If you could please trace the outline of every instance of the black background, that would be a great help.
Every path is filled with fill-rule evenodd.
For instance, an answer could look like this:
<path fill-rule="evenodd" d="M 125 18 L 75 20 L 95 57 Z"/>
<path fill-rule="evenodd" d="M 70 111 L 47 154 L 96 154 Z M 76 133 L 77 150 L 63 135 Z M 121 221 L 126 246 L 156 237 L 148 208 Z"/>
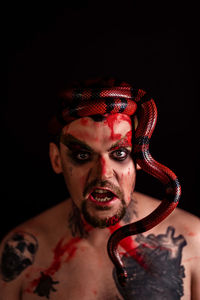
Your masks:
<path fill-rule="evenodd" d="M 195 14 L 198 8 L 186 3 L 176 7 L 168 2 L 161 2 L 159 6 L 151 3 L 130 1 L 84 1 L 80 4 L 74 0 L 62 5 L 52 3 L 44 4 L 30 3 L 9 3 L 6 9 L 4 26 L 8 56 L 8 97 L 3 106 L 2 158 L 3 188 L 1 203 L 1 236 L 17 225 L 61 201 L 67 196 L 62 177 L 53 173 L 50 166 L 48 156 L 47 122 L 55 107 L 55 94 L 70 80 L 109 75 L 127 80 L 138 88 L 142 88 L 150 93 L 156 101 L 158 112 L 158 122 L 151 141 L 150 150 L 155 159 L 171 168 L 178 176 L 182 186 L 182 196 L 179 207 L 198 215 L 196 151 L 197 145 L 197 83 L 196 74 L 198 29 Z M 160 197 L 162 193 L 161 184 L 146 174 L 138 174 L 137 189 L 155 197 Z"/>

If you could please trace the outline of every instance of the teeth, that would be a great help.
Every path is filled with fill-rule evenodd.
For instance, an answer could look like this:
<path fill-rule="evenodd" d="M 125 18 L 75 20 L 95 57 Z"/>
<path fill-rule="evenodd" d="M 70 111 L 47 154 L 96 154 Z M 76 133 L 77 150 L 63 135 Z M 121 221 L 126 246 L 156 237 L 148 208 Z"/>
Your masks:
<path fill-rule="evenodd" d="M 108 201 L 112 199 L 112 197 L 108 197 L 102 198 L 95 197 L 95 200 L 100 202 L 104 202 Z"/>
<path fill-rule="evenodd" d="M 97 193 L 105 193 L 106 191 L 107 190 L 99 189 L 95 189 L 94 192 Z"/>
<path fill-rule="evenodd" d="M 112 200 L 114 196 L 113 193 L 108 190 L 100 189 L 96 189 L 91 193 L 93 194 L 91 194 L 94 199 L 99 202 L 104 202 Z"/>

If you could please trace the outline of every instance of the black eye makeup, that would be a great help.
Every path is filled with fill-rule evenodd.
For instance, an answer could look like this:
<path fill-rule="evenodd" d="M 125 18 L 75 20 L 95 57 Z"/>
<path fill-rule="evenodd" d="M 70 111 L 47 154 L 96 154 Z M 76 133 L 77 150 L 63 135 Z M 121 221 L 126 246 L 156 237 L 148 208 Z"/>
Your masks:
<path fill-rule="evenodd" d="M 91 148 L 86 144 L 81 141 L 77 140 L 77 139 L 70 135 L 64 136 L 63 134 L 61 142 L 68 148 L 66 152 L 67 155 L 73 164 L 80 165 L 84 164 L 92 160 L 95 154 L 92 148 Z M 128 148 L 123 145 L 114 144 L 109 150 L 108 148 L 109 156 L 110 158 L 115 161 L 120 163 L 121 162 L 125 161 L 128 157 L 130 157 L 131 150 L 127 149 Z M 129 145 L 127 147 L 131 148 Z"/>
<path fill-rule="evenodd" d="M 80 151 L 82 152 L 73 153 L 72 155 L 73 159 L 77 161 L 78 162 L 84 163 L 85 162 L 91 160 L 91 155 L 92 157 L 91 153 L 84 151 Z"/>
<path fill-rule="evenodd" d="M 81 148 L 74 150 L 70 149 L 67 151 L 67 155 L 68 155 L 72 162 L 72 163 L 79 164 L 83 164 L 91 160 L 92 158 L 92 153 L 87 150 L 83 149 L 79 149 Z"/>
<path fill-rule="evenodd" d="M 111 158 L 117 161 L 122 162 L 120 161 L 125 161 L 130 154 L 131 151 L 126 148 L 120 148 L 118 149 L 117 149 L 110 154 Z"/>

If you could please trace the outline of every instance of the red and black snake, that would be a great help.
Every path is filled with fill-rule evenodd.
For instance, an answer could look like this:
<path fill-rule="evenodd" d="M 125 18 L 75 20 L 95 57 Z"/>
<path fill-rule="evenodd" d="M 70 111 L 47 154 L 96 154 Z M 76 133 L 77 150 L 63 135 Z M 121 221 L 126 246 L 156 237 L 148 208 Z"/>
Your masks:
<path fill-rule="evenodd" d="M 121 240 L 128 236 L 133 235 L 147 231 L 151 229 L 167 217 L 177 206 L 181 193 L 181 188 L 178 180 L 175 174 L 169 169 L 153 159 L 149 151 L 149 142 L 156 124 L 157 116 L 157 110 L 154 100 L 144 91 L 140 89 L 135 89 L 130 86 L 114 86 L 103 88 L 83 88 L 69 89 L 62 94 L 62 109 L 61 107 L 59 118 L 54 120 L 54 131 L 75 119 L 87 116 L 121 113 L 133 116 L 137 111 L 138 123 L 135 134 L 134 150 L 133 154 L 137 163 L 142 169 L 162 182 L 165 186 L 166 196 L 161 202 L 159 206 L 150 214 L 144 218 L 136 222 L 124 226 L 115 231 L 110 237 L 107 247 L 109 256 L 116 268 L 119 281 L 122 286 L 126 284 L 127 273 L 119 254 L 117 247 Z"/>

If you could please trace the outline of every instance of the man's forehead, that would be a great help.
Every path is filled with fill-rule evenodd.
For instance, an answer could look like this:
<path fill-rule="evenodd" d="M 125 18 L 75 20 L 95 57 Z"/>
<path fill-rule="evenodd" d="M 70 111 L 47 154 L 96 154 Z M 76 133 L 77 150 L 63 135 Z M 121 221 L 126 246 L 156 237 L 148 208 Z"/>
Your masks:
<path fill-rule="evenodd" d="M 124 131 L 132 129 L 132 122 L 130 117 L 124 114 L 118 113 L 114 114 L 110 114 L 104 115 L 104 119 L 100 121 L 96 121 L 91 118 L 93 117 L 84 117 L 73 121 L 64 127 L 62 131 L 64 135 L 65 134 L 69 133 L 70 131 L 74 131 L 74 130 L 83 132 L 86 131 L 93 131 L 94 135 L 96 131 L 103 129 L 102 130 L 114 131 L 116 132 L 120 131 Z"/>
<path fill-rule="evenodd" d="M 84 149 L 89 151 L 93 151 L 94 149 L 85 142 L 81 140 L 77 139 L 77 138 L 70 134 L 61 134 L 60 142 L 66 146 L 71 150 L 73 150 Z M 124 147 L 131 147 L 132 145 L 132 131 L 129 131 L 126 135 L 121 138 L 111 145 L 107 150 L 110 151 L 123 146 Z"/>
<path fill-rule="evenodd" d="M 61 142 L 66 145 L 74 144 L 78 144 L 84 146 L 90 145 L 95 146 L 102 146 L 104 143 L 106 147 L 110 147 L 123 141 L 124 140 L 128 140 L 131 145 L 132 126 L 130 117 L 126 116 L 125 117 L 121 114 L 115 114 L 113 115 L 108 115 L 105 119 L 100 122 L 97 122 L 88 117 L 78 119 L 67 125 L 63 129 L 61 138 Z"/>

